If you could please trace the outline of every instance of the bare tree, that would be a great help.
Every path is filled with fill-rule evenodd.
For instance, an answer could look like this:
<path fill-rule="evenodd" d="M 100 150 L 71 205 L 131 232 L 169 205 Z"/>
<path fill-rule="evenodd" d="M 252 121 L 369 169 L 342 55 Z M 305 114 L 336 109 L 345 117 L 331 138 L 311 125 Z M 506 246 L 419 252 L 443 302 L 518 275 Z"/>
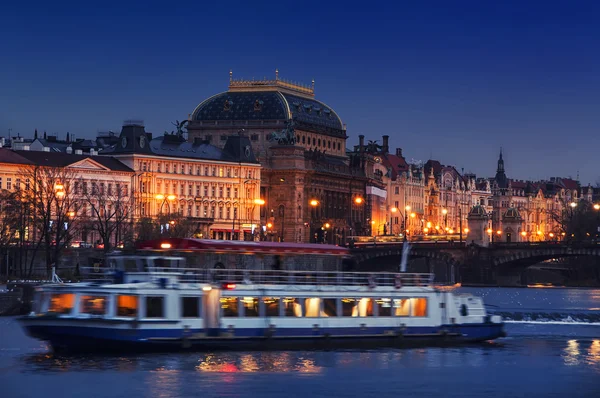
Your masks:
<path fill-rule="evenodd" d="M 48 273 L 53 265 L 57 267 L 64 248 L 69 244 L 73 233 L 76 229 L 76 220 L 74 216 L 78 209 L 78 204 L 73 193 L 73 188 L 76 177 L 76 172 L 67 168 L 32 165 L 23 167 L 20 171 L 20 186 L 16 186 L 16 190 L 23 190 L 23 196 L 28 200 L 32 218 L 32 234 L 34 249 L 34 254 L 40 246 L 44 246 L 46 265 Z"/>
<path fill-rule="evenodd" d="M 97 231 L 101 238 L 104 247 L 104 251 L 107 252 L 113 247 L 117 246 L 125 240 L 134 212 L 134 196 L 127 193 L 127 184 L 122 185 L 116 181 L 107 184 L 92 182 L 91 187 L 87 187 L 86 182 L 81 179 L 76 182 L 76 192 L 80 196 L 85 208 L 89 206 L 90 212 L 90 217 L 88 220 L 93 230 Z"/>

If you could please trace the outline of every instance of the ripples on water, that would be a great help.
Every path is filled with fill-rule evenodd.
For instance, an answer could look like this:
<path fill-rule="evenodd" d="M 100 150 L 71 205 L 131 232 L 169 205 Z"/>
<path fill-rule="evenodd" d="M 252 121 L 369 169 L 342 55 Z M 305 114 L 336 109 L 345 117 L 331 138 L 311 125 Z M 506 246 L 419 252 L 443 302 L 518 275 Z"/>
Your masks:
<path fill-rule="evenodd" d="M 575 318 L 581 314 L 596 316 L 600 301 L 600 291 L 572 289 L 469 289 L 473 293 L 483 295 L 486 302 L 514 319 L 507 326 L 509 337 L 490 343 L 466 347 L 359 351 L 258 352 L 222 353 L 156 354 L 121 356 L 56 356 L 49 353 L 45 344 L 25 337 L 13 318 L 0 318 L 0 397 L 14 398 L 38 396 L 85 397 L 196 397 L 200 396 L 253 397 L 319 396 L 433 397 L 471 396 L 476 397 L 541 396 L 600 397 L 600 327 L 590 318 Z M 572 318 L 532 317 L 524 314 L 565 314 Z"/>

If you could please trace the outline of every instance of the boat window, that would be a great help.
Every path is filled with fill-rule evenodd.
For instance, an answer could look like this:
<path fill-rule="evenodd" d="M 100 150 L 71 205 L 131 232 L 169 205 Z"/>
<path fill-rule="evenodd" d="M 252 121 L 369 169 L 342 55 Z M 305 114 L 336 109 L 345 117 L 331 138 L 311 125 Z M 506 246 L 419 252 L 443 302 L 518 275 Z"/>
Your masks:
<path fill-rule="evenodd" d="M 341 299 L 342 305 L 342 316 L 347 317 L 357 317 L 358 315 L 358 301 L 354 298 L 343 298 Z"/>
<path fill-rule="evenodd" d="M 393 302 L 394 316 L 409 316 L 410 312 L 410 299 L 393 299 Z"/>
<path fill-rule="evenodd" d="M 182 318 L 196 318 L 200 317 L 200 297 L 182 297 L 181 305 L 182 311 Z"/>
<path fill-rule="evenodd" d="M 48 309 L 48 313 L 69 314 L 72 310 L 74 306 L 75 299 L 75 295 L 71 293 L 66 293 L 60 294 L 56 293 L 50 295 L 50 304 Z"/>
<path fill-rule="evenodd" d="M 136 260 L 135 258 L 125 258 L 123 261 L 123 263 L 124 271 L 131 272 L 137 272 L 138 270 Z"/>
<path fill-rule="evenodd" d="M 420 317 L 426 317 L 427 315 L 427 299 L 425 298 L 413 298 L 412 301 L 412 307 L 411 316 Z"/>
<path fill-rule="evenodd" d="M 86 295 L 81 297 L 80 303 L 81 307 L 79 312 L 83 314 L 99 315 L 103 315 L 106 313 L 107 305 L 108 298 L 106 296 Z"/>
<path fill-rule="evenodd" d="M 259 315 L 259 299 L 255 297 L 243 297 L 242 302 L 244 310 L 244 315 L 242 316 L 249 317 L 258 317 Z"/>
<path fill-rule="evenodd" d="M 279 306 L 280 298 L 266 297 L 264 299 L 263 297 L 263 302 L 265 309 L 265 316 L 268 317 L 278 317 L 279 315 Z"/>
<path fill-rule="evenodd" d="M 146 296 L 146 318 L 164 318 L 164 296 Z"/>
<path fill-rule="evenodd" d="M 375 300 L 378 310 L 378 316 L 390 316 L 392 315 L 391 306 L 392 308 L 392 303 L 390 298 L 381 298 Z"/>
<path fill-rule="evenodd" d="M 283 299 L 283 303 L 284 315 L 286 317 L 302 317 L 303 315 L 301 299 L 297 298 L 292 298 L 288 297 Z"/>
<path fill-rule="evenodd" d="M 375 300 L 368 298 L 363 298 L 359 300 L 358 311 L 358 315 L 359 317 L 372 316 L 374 315 L 373 310 L 373 301 Z"/>
<path fill-rule="evenodd" d="M 305 316 L 308 317 L 319 317 L 320 311 L 320 305 L 321 299 L 319 298 L 306 298 L 305 301 Z"/>
<path fill-rule="evenodd" d="M 323 309 L 322 316 L 329 317 L 336 317 L 337 315 L 337 299 L 329 298 L 325 298 L 327 299 L 323 299 Z"/>
<path fill-rule="evenodd" d="M 117 307 L 116 316 L 130 317 L 134 317 L 137 315 L 138 301 L 137 296 L 129 295 L 118 295 L 116 298 L 116 303 Z"/>
<path fill-rule="evenodd" d="M 220 301 L 223 317 L 236 317 L 239 315 L 238 304 L 238 297 L 221 297 Z"/>

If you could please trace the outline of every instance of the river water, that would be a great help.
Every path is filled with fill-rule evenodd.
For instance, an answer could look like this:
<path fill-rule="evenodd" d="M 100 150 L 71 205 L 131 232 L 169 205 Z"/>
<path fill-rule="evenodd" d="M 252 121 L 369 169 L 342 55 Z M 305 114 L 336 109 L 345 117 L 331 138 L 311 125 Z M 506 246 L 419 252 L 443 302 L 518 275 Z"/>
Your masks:
<path fill-rule="evenodd" d="M 118 356 L 58 357 L 51 354 L 45 344 L 25 336 L 14 318 L 0 318 L 0 397 L 151 397 L 156 398 L 179 397 L 379 397 L 600 397 L 600 289 L 458 288 L 457 292 L 468 292 L 481 295 L 494 311 L 503 314 L 507 321 L 508 337 L 480 345 L 454 348 L 396 349 L 343 351 L 203 353 Z"/>

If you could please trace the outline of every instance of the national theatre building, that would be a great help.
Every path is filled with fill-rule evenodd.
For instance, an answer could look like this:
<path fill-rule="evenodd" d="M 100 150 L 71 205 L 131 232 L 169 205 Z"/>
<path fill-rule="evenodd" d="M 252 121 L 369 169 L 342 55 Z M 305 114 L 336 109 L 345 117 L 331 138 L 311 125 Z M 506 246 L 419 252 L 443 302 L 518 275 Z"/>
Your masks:
<path fill-rule="evenodd" d="M 222 148 L 230 135 L 243 135 L 249 138 L 253 151 L 262 166 L 261 177 L 261 226 L 264 239 L 292 242 L 317 242 L 342 243 L 347 236 L 361 234 L 368 230 L 370 213 L 369 200 L 365 197 L 368 182 L 363 161 L 352 161 L 346 151 L 346 128 L 338 114 L 329 106 L 315 99 L 314 84 L 307 86 L 291 83 L 280 79 L 276 70 L 275 80 L 234 80 L 230 71 L 229 90 L 213 96 L 200 103 L 190 116 L 187 128 L 190 140 L 202 140 Z"/>

